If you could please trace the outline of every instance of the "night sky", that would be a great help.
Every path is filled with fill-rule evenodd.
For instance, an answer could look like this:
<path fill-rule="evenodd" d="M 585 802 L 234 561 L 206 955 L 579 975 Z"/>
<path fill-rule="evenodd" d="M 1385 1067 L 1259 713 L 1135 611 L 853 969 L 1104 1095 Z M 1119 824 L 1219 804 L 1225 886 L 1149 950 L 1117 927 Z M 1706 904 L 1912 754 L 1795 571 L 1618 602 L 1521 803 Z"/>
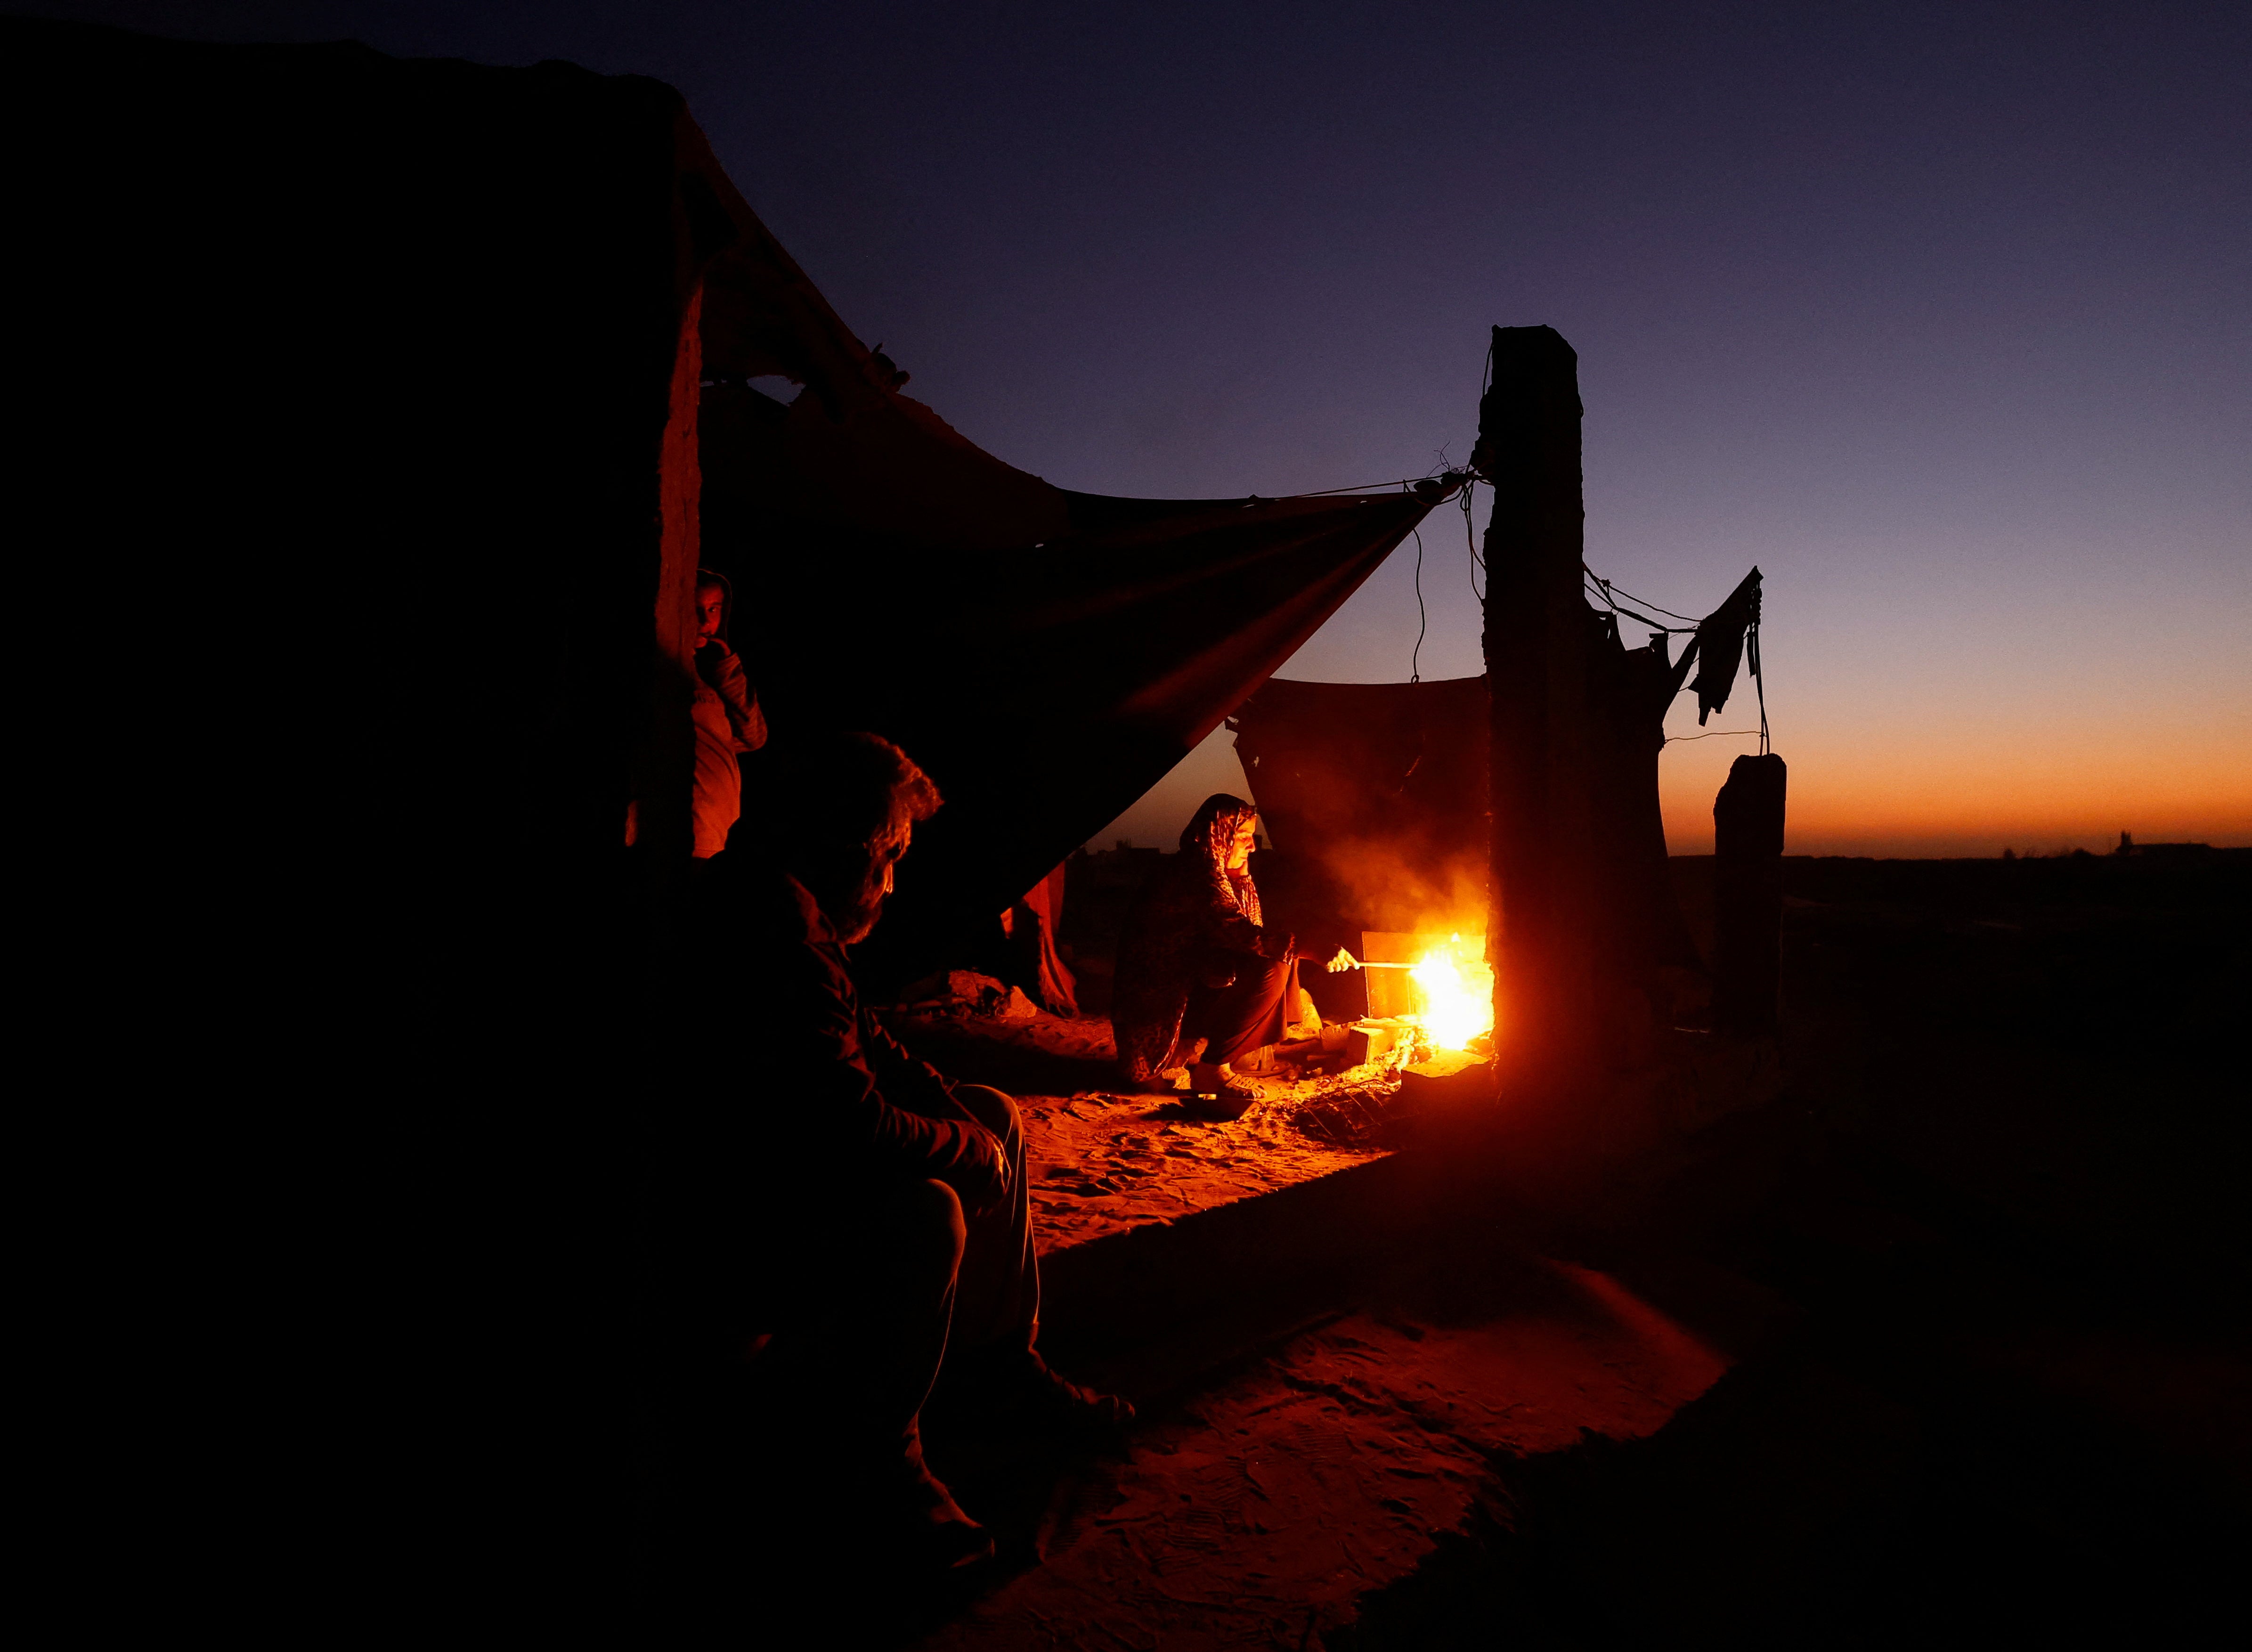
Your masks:
<path fill-rule="evenodd" d="M 745 195 L 858 333 L 914 373 L 911 392 L 992 453 L 1068 488 L 1155 496 L 1268 495 L 1413 476 L 1470 453 L 1488 325 L 1551 323 L 1578 348 L 1585 402 L 1588 561 L 1623 587 L 1687 614 L 1713 607 L 1754 562 L 1768 574 L 1765 642 L 1776 747 L 1790 761 L 1793 852 L 1977 854 L 2184 837 L 2252 844 L 2252 7 L 2238 3 L 1441 6 L 701 3 L 18 4 L 15 9 L 214 38 L 361 39 L 386 51 L 519 65 L 553 57 L 678 85 Z M 1413 540 L 1282 673 L 1330 681 L 1404 679 L 1418 628 Z M 1424 677 L 1476 674 L 1479 627 L 1460 513 L 1442 509 L 1423 530 Z M 1711 795 L 1747 738 L 1669 746 L 1663 773 L 1673 848 L 1709 849 Z M 1107 836 L 1166 842 L 1205 790 L 1241 783 L 1223 733 Z M 1748 683 L 1711 727 L 1755 725 Z"/>

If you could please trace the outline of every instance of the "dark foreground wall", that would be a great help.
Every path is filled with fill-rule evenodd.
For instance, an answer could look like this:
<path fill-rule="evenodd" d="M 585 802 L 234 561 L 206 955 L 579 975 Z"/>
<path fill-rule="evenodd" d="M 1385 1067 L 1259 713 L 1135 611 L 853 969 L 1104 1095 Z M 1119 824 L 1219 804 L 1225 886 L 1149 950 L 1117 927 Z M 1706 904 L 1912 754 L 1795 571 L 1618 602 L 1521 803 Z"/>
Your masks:
<path fill-rule="evenodd" d="M 264 883 L 287 864 L 304 877 L 269 941 L 323 950 L 384 982 L 408 976 L 426 1009 L 492 959 L 522 954 L 514 886 L 616 846 L 647 674 L 664 518 L 663 449 L 692 273 L 677 242 L 675 94 L 652 81 L 601 79 L 561 65 L 520 72 L 387 59 L 360 47 L 207 47 L 20 23 L 9 24 L 10 94 L 44 107 L 31 170 L 45 198 L 32 236 L 55 351 L 47 363 L 39 571 L 123 657 L 101 658 L 68 622 L 93 698 L 122 717 L 109 746 L 134 772 L 101 800 L 93 824 L 127 865 L 189 849 Z M 411 939 L 413 962 L 377 967 L 361 942 Z M 672 510 L 693 511 L 692 448 L 684 492 Z"/>
<path fill-rule="evenodd" d="M 73 1296 L 168 1354 L 170 1385 L 220 1372 L 277 1414 L 307 1406 L 293 1452 L 374 1506 L 369 1464 L 442 1413 L 457 1487 L 390 1528 L 400 1542 L 468 1562 L 456 1522 L 510 1523 L 490 1496 L 538 1486 L 584 1442 L 549 1426 L 587 1367 L 622 1113 L 645 1056 L 621 1064 L 637 952 L 617 885 L 630 774 L 650 718 L 661 571 L 693 566 L 694 242 L 680 202 L 680 101 L 667 87 L 551 65 L 524 71 L 390 60 L 362 47 L 215 47 L 12 20 L 0 24 L 0 107 L 8 112 L 16 299 L 9 573 L 39 923 L 18 932 L 36 989 L 28 1020 L 58 1079 L 40 1111 L 80 1135 L 45 1168 L 71 1185 L 69 1232 L 131 1264 Z M 380 1404 L 351 1385 L 379 1371 Z"/>

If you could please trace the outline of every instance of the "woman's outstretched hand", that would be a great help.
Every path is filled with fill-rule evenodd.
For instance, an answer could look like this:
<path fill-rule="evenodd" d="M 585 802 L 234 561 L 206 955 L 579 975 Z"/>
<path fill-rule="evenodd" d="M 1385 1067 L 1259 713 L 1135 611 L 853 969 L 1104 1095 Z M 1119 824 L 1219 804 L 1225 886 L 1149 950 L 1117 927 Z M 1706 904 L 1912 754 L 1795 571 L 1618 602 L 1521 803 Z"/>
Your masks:
<path fill-rule="evenodd" d="M 1361 963 L 1351 954 L 1349 951 L 1341 946 L 1334 957 L 1328 961 L 1324 968 L 1330 973 L 1338 973 L 1346 970 L 1361 968 Z"/>

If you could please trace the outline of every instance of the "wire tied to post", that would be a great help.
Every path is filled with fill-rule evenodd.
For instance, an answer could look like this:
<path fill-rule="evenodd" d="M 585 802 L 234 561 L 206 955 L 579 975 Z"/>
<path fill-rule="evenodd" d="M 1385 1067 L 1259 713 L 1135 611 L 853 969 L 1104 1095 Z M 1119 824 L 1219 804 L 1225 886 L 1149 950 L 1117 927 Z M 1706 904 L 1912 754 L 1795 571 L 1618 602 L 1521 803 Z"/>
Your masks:
<path fill-rule="evenodd" d="M 1610 612 L 1614 630 L 1618 615 L 1630 618 L 1664 635 L 1688 635 L 1692 641 L 1677 664 L 1677 693 L 1686 680 L 1690 660 L 1705 642 L 1705 628 L 1720 613 L 1701 622 L 1637 596 L 1598 575 L 1582 561 L 1582 573 L 1588 593 L 1602 602 Z M 1715 732 L 1758 736 L 1760 755 L 1771 753 L 1771 735 L 1764 700 L 1764 670 L 1759 644 L 1763 585 L 1755 584 L 1750 593 L 1748 611 L 1743 630 L 1744 662 L 1753 679 L 1760 709 L 1759 727 L 1755 730 Z M 1683 624 L 1670 625 L 1618 601 L 1619 596 Z M 1711 735 L 1668 737 L 1668 743 L 1679 739 L 1703 739 Z"/>
<path fill-rule="evenodd" d="M 1423 558 L 1423 547 L 1419 527 L 1414 530 L 1417 550 L 1414 574 L 1414 586 L 1419 611 L 1419 633 L 1411 657 L 1410 684 L 1420 682 L 1420 649 L 1428 629 L 1428 614 L 1421 587 L 1421 573 Z"/>
<path fill-rule="evenodd" d="M 1764 703 L 1763 673 L 1760 649 L 1760 623 L 1756 603 L 1753 618 L 1747 630 L 1747 663 L 1755 684 L 1760 713 L 1758 732 L 1761 755 L 1769 754 L 1771 749 L 1768 718 Z"/>

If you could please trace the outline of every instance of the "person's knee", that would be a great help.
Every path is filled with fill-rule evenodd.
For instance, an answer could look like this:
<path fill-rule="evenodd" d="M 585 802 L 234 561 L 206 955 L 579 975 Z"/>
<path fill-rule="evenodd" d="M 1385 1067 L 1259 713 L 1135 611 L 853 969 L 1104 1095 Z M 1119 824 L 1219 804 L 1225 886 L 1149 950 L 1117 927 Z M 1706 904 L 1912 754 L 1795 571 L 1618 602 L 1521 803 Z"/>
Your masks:
<path fill-rule="evenodd" d="M 907 1219 L 914 1239 L 935 1251 L 949 1253 L 957 1258 L 966 1239 L 966 1223 L 961 1201 L 954 1189 L 942 1180 L 927 1179 L 914 1183 L 908 1193 Z"/>
<path fill-rule="evenodd" d="M 1011 1096 L 990 1086 L 964 1084 L 954 1086 L 954 1098 L 982 1125 L 1001 1140 L 1005 1149 L 1012 1150 L 1023 1141 L 1021 1112 Z"/>
<path fill-rule="evenodd" d="M 902 1270 L 920 1281 L 918 1290 L 942 1291 L 950 1285 L 959 1268 L 966 1245 L 967 1224 L 960 1198 L 948 1183 L 933 1179 L 910 1183 L 898 1212 L 896 1258 Z"/>

